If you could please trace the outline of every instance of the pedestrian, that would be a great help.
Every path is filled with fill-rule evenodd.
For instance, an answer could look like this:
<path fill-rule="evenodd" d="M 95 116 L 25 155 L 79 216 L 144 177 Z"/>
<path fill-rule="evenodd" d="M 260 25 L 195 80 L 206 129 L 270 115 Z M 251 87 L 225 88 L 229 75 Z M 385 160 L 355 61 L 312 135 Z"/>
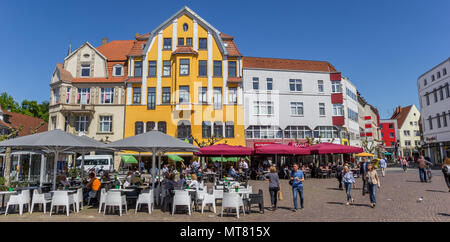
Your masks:
<path fill-rule="evenodd" d="M 301 171 L 296 163 L 293 164 L 293 169 L 291 172 L 290 183 L 292 187 L 293 195 L 294 209 L 291 211 L 295 212 L 298 211 L 297 200 L 298 194 L 300 194 L 300 203 L 302 211 L 304 209 L 303 188 L 304 175 L 302 171 Z"/>
<path fill-rule="evenodd" d="M 387 163 L 383 156 L 382 156 L 380 160 L 379 161 L 379 165 L 381 169 L 382 176 L 384 177 L 386 172 L 387 164 Z"/>
<path fill-rule="evenodd" d="M 422 182 L 427 182 L 427 178 L 426 171 L 427 163 L 423 156 L 420 156 L 420 159 L 418 161 L 419 175 L 421 183 Z"/>
<path fill-rule="evenodd" d="M 442 165 L 442 170 L 444 177 L 444 178 L 450 193 L 450 157 L 446 157 Z"/>
<path fill-rule="evenodd" d="M 362 193 L 363 197 L 367 192 L 368 194 L 367 182 L 366 177 L 368 162 L 367 163 L 367 158 L 363 158 L 363 162 L 360 166 L 360 175 L 362 179 L 363 182 L 362 187 Z"/>
<path fill-rule="evenodd" d="M 341 191 L 343 189 L 342 184 L 343 175 L 343 171 L 344 167 L 342 166 L 342 162 L 339 161 L 336 167 L 336 178 L 337 178 L 339 185 L 338 183 L 338 187 Z"/>
<path fill-rule="evenodd" d="M 403 169 L 405 173 L 407 173 L 408 165 L 409 165 L 406 159 L 404 158 L 406 157 L 402 157 L 401 160 L 401 164 Z"/>
<path fill-rule="evenodd" d="M 376 192 L 377 186 L 379 189 L 381 185 L 379 180 L 378 175 L 372 164 L 368 164 L 367 167 L 368 170 L 366 176 L 367 181 L 368 185 L 368 189 L 370 194 L 370 202 L 371 202 L 370 206 L 373 208 L 375 207 L 376 203 Z"/>
<path fill-rule="evenodd" d="M 347 196 L 347 201 L 346 206 L 350 205 L 350 201 L 352 203 L 354 203 L 354 200 L 351 195 L 351 191 L 352 185 L 356 183 L 353 174 L 346 165 L 343 169 L 344 169 L 343 181 L 345 189 Z"/>
<path fill-rule="evenodd" d="M 271 199 L 272 211 L 275 211 L 277 208 L 277 204 L 278 192 L 280 191 L 281 187 L 281 186 L 278 174 L 276 169 L 275 166 L 271 166 L 270 169 L 270 173 L 267 173 L 265 176 L 266 179 L 269 183 L 269 191 Z"/>
<path fill-rule="evenodd" d="M 245 180 L 247 181 L 248 179 L 248 172 L 249 168 L 248 164 L 244 158 L 241 158 L 241 161 L 240 166 L 243 171 Z"/>

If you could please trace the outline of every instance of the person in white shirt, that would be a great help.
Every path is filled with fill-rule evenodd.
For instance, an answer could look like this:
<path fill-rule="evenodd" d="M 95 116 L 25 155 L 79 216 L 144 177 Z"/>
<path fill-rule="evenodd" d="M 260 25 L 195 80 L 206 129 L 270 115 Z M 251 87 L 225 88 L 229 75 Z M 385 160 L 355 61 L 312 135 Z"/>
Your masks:
<path fill-rule="evenodd" d="M 240 166 L 243 172 L 244 172 L 244 176 L 247 181 L 248 172 L 248 169 L 249 167 L 246 161 L 244 161 L 246 160 L 242 158 L 241 161 Z"/>
<path fill-rule="evenodd" d="M 379 163 L 381 170 L 382 176 L 384 177 L 386 172 L 387 164 L 385 159 L 384 158 L 383 156 L 379 161 Z"/>

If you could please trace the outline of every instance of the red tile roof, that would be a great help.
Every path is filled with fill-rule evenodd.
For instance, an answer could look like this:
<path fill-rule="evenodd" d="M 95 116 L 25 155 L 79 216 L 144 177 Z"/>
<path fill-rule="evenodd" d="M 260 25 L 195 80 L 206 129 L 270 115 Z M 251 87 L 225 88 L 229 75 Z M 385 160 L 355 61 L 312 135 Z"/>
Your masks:
<path fill-rule="evenodd" d="M 9 119 L 10 124 L 13 128 L 17 129 L 21 126 L 23 126 L 23 128 L 18 134 L 18 136 L 23 136 L 32 134 L 32 133 L 36 128 L 40 126 L 40 127 L 37 131 L 37 133 L 42 132 L 44 132 L 48 130 L 48 123 L 41 119 L 33 117 L 23 114 L 5 111 L 3 111 L 5 114 L 10 116 Z"/>
<path fill-rule="evenodd" d="M 128 82 L 136 82 L 134 83 L 141 82 L 142 81 L 142 77 L 131 77 L 125 80 Z"/>
<path fill-rule="evenodd" d="M 96 48 L 96 49 L 104 55 L 108 60 L 108 61 L 127 60 L 127 55 L 134 46 L 134 40 L 116 40 L 107 43 Z"/>
<path fill-rule="evenodd" d="M 285 59 L 274 58 L 252 57 L 243 57 L 243 67 L 246 68 L 274 69 L 283 70 L 294 70 L 305 71 L 328 72 L 337 72 L 333 65 L 326 61 L 313 61 L 307 60 Z"/>
<path fill-rule="evenodd" d="M 150 33 L 145 33 L 147 34 L 138 35 L 135 37 L 137 41 L 138 40 L 148 40 L 148 39 L 150 35 Z"/>
<path fill-rule="evenodd" d="M 64 81 L 70 81 L 68 82 L 72 81 L 73 77 L 70 72 L 69 72 L 63 68 L 63 64 L 61 63 L 57 63 L 57 69 L 59 70 L 60 74 L 60 79 Z"/>
<path fill-rule="evenodd" d="M 228 77 L 228 82 L 242 82 L 242 78 L 240 77 Z"/>
<path fill-rule="evenodd" d="M 0 126 L 3 126 L 8 128 L 12 127 L 12 125 L 5 122 L 1 120 L 0 121 Z"/>
<path fill-rule="evenodd" d="M 178 46 L 176 50 L 172 52 L 172 55 L 177 54 L 198 54 L 198 52 L 194 51 L 195 50 L 191 47 L 185 46 Z"/>
<path fill-rule="evenodd" d="M 412 108 L 412 105 L 408 105 L 410 106 L 404 107 L 398 106 L 395 110 L 392 116 L 391 115 L 391 119 L 396 119 L 398 123 L 398 128 L 401 129 L 403 124 L 407 117 L 409 113 L 411 108 Z"/>
<path fill-rule="evenodd" d="M 226 45 L 226 47 L 225 47 L 228 53 L 228 56 L 238 56 L 238 57 L 242 56 L 242 55 L 238 49 L 234 42 L 234 37 L 229 35 L 222 33 L 220 35 L 222 39 Z"/>
<path fill-rule="evenodd" d="M 133 43 L 133 45 L 131 49 L 128 54 L 128 56 L 142 56 L 143 54 L 143 45 L 146 44 L 147 41 L 138 41 L 134 40 Z"/>

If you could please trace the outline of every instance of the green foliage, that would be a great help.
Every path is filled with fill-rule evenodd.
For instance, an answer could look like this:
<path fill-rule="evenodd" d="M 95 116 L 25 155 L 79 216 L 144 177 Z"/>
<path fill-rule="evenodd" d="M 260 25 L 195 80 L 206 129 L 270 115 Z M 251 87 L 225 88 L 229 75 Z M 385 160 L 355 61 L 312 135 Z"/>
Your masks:
<path fill-rule="evenodd" d="M 25 100 L 22 101 L 21 105 L 20 105 L 15 101 L 13 97 L 9 95 L 5 92 L 4 92 L 0 94 L 0 105 L 3 110 L 7 110 L 10 107 L 12 112 L 20 113 L 34 117 L 40 118 L 44 120 L 46 122 L 48 122 L 49 114 L 49 105 L 48 101 L 44 101 L 44 102 L 38 104 L 37 101 L 33 101 Z"/>
<path fill-rule="evenodd" d="M 72 168 L 68 170 L 68 173 L 69 177 L 73 178 L 77 178 L 81 173 L 81 169 L 73 168 Z"/>
<path fill-rule="evenodd" d="M 5 184 L 5 180 L 4 177 L 0 177 L 0 185 L 4 185 Z"/>

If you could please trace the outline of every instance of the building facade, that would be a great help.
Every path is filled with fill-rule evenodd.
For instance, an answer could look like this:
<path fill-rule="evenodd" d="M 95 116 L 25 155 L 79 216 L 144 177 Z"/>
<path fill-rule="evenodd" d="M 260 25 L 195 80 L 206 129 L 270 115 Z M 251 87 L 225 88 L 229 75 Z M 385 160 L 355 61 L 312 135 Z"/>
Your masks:
<path fill-rule="evenodd" d="M 419 149 L 421 145 L 421 137 L 419 125 L 420 115 L 419 111 L 415 105 L 411 105 L 404 107 L 397 107 L 392 116 L 391 119 L 396 119 L 398 124 L 398 135 L 397 142 L 399 145 L 399 152 L 402 157 L 417 157 L 419 154 Z"/>
<path fill-rule="evenodd" d="M 418 94 L 420 107 L 423 136 L 423 140 L 422 147 L 426 156 L 430 157 L 434 163 L 442 163 L 443 158 L 450 155 L 450 127 L 447 122 L 450 122 L 450 76 L 447 71 L 450 70 L 450 58 L 449 58 L 420 76 L 417 81 Z"/>
<path fill-rule="evenodd" d="M 396 119 L 384 119 L 380 120 L 380 128 L 381 138 L 383 141 L 383 147 L 385 151 L 390 153 L 393 154 L 393 157 L 398 157 L 398 149 L 397 144 L 398 132 L 398 124 Z"/>
<path fill-rule="evenodd" d="M 380 117 L 377 108 L 371 105 L 363 98 L 359 92 L 357 92 L 358 108 L 358 121 L 360 133 L 360 137 L 361 147 L 367 152 L 375 154 L 379 156 L 379 151 L 380 153 L 382 143 L 380 131 Z"/>
<path fill-rule="evenodd" d="M 202 142 L 207 141 L 213 136 L 223 138 L 223 142 L 233 145 L 244 145 L 244 121 L 242 87 L 242 56 L 236 46 L 233 37 L 220 32 L 190 9 L 185 7 L 148 34 L 137 37 L 137 42 L 133 52 L 128 55 L 128 65 L 132 68 L 128 69 L 125 121 L 125 129 L 124 138 L 155 129 L 197 145 Z"/>

